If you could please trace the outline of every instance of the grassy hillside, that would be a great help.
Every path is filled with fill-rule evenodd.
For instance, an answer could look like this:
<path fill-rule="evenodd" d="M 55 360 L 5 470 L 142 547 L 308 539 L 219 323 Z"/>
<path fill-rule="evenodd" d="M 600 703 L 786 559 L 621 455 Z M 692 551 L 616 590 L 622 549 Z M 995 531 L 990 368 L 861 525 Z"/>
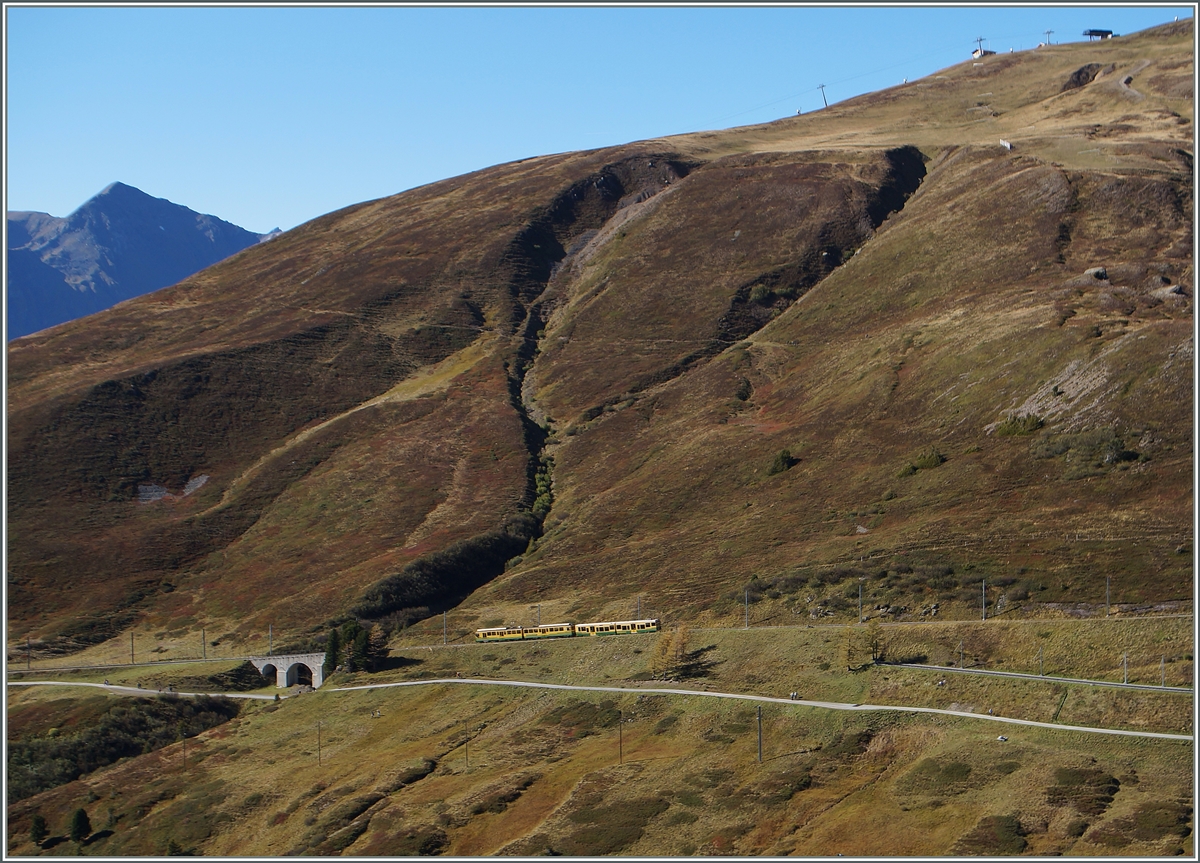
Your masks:
<path fill-rule="evenodd" d="M 572 684 L 646 683 L 650 642 L 498 649 L 469 643 L 474 627 L 651 615 L 695 627 L 689 686 L 857 703 L 993 706 L 1036 720 L 1191 733 L 1191 698 L 964 676 L 938 688 L 931 672 L 871 666 L 858 616 L 880 625 L 888 658 L 970 663 L 1025 672 L 1120 678 L 1125 653 L 1134 681 L 1186 685 L 1193 679 L 1193 32 L 1190 20 L 1117 39 L 986 57 L 801 117 L 506 164 L 329 214 L 159 292 L 9 344 L 8 650 L 11 667 L 119 662 L 208 657 L 211 667 L 109 669 L 82 677 L 211 687 L 247 653 L 321 649 L 329 627 L 353 617 L 390 633 L 394 668 L 335 685 L 470 673 Z M 183 746 L 149 751 L 10 805 L 10 852 L 27 854 L 30 817 L 84 806 L 109 831 L 88 853 L 345 854 L 449 853 L 806 854 L 1191 853 L 1188 744 L 1024 730 L 1001 753 L 993 726 L 973 720 L 771 707 L 763 716 L 770 754 L 757 764 L 746 706 L 678 696 L 582 696 L 460 686 L 314 695 L 256 706 L 190 740 L 191 775 L 173 771 Z M 10 693 L 10 730 L 37 737 L 54 716 L 95 725 L 100 703 L 26 689 Z M 611 736 L 625 727 L 631 763 L 613 765 Z M 316 722 L 329 724 L 321 765 L 314 764 Z"/>
<path fill-rule="evenodd" d="M 396 650 L 399 668 L 371 675 L 337 676 L 321 690 L 277 703 L 248 702 L 236 718 L 187 741 L 187 769 L 182 741 L 10 806 L 10 854 L 37 851 L 25 838 L 34 812 L 49 817 L 52 835 L 64 835 L 50 814 L 85 807 L 100 835 L 86 846 L 87 854 L 160 854 L 172 843 L 209 854 L 521 854 L 774 854 L 863 855 L 974 853 L 1168 854 L 1190 849 L 1190 743 L 1100 736 L 922 714 L 837 712 L 779 702 L 762 705 L 763 751 L 759 762 L 754 703 L 636 692 L 637 687 L 694 688 L 880 704 L 906 703 L 1048 721 L 1191 733 L 1191 696 L 943 675 L 878 666 L 852 675 L 840 670 L 842 628 L 693 632 L 691 674 L 678 681 L 645 681 L 654 637 Z M 1091 638 L 1171 652 L 1191 645 L 1190 621 L 1161 619 L 1015 624 L 997 632 L 982 624 L 893 628 L 886 637 L 892 650 L 964 638 L 970 659 L 983 654 L 1001 666 L 1040 642 L 1055 673 L 1096 673 L 1070 664 Z M 456 675 L 627 687 L 634 693 L 543 692 L 468 684 L 334 691 L 333 687 L 452 677 Z M 22 689 L 12 695 L 10 737 L 43 733 L 47 721 L 63 726 L 64 694 Z M 154 670 L 143 668 L 102 672 L 114 682 L 195 687 L 222 664 Z M 73 844 L 59 841 L 48 852 L 70 853 Z"/>

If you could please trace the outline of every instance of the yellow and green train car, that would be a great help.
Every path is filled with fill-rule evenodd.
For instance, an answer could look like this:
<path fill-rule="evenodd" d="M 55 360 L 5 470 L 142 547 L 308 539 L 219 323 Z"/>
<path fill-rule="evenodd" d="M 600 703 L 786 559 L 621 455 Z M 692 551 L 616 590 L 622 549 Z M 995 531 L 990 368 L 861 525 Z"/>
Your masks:
<path fill-rule="evenodd" d="M 476 643 L 564 637 L 632 634 L 658 631 L 662 622 L 658 618 L 637 620 L 598 622 L 576 624 L 570 623 L 548 624 L 535 627 L 506 627 L 484 628 L 476 630 Z"/>
<path fill-rule="evenodd" d="M 570 637 L 574 635 L 574 625 L 570 623 L 562 623 L 560 624 L 551 624 L 530 628 L 523 628 L 524 638 L 528 639 L 543 638 Z"/>
<path fill-rule="evenodd" d="M 658 619 L 645 619 L 641 620 L 614 621 L 575 624 L 575 634 L 581 636 L 599 636 L 642 633 L 658 631 L 660 622 Z"/>
<path fill-rule="evenodd" d="M 487 628 L 476 630 L 476 642 L 484 642 L 522 640 L 524 630 L 520 627 L 501 627 L 497 628 Z"/>

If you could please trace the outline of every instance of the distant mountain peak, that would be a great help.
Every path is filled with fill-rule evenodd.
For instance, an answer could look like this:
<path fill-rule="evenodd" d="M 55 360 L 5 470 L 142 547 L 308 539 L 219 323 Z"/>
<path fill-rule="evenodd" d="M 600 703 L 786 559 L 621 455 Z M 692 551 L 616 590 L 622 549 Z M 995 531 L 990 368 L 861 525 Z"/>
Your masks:
<path fill-rule="evenodd" d="M 118 180 L 106 186 L 63 219 L 38 212 L 8 212 L 8 340 L 106 309 L 114 304 L 177 283 L 196 272 L 279 233 L 261 235 L 146 192 Z"/>

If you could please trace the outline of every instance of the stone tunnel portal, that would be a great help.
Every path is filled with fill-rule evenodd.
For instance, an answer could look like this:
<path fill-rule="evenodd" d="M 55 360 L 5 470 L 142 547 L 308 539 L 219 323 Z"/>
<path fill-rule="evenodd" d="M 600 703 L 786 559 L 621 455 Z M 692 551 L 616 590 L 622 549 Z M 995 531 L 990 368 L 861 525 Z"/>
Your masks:
<path fill-rule="evenodd" d="M 277 687 L 282 688 L 297 685 L 310 685 L 315 689 L 323 685 L 323 666 L 325 654 L 274 655 L 261 657 L 250 657 L 249 661 L 266 677 L 274 675 Z"/>

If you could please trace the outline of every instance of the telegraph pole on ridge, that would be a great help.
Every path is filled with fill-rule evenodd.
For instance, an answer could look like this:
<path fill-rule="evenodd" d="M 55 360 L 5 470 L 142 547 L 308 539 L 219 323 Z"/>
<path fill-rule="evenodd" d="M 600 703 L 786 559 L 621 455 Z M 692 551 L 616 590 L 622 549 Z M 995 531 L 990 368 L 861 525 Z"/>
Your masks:
<path fill-rule="evenodd" d="M 828 103 L 824 91 L 826 85 L 820 83 L 819 88 L 821 90 L 823 102 L 825 107 L 828 108 Z"/>

